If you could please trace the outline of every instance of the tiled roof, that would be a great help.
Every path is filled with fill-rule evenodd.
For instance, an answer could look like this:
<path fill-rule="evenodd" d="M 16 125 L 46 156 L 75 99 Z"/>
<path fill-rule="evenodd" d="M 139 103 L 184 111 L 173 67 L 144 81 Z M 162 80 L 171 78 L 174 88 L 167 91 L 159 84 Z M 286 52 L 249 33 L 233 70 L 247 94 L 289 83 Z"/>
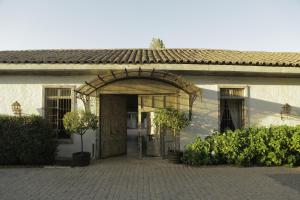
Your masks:
<path fill-rule="evenodd" d="M 105 49 L 85 50 L 37 50 L 15 51 L 0 51 L 0 63 L 59 63 L 78 64 L 82 63 L 93 64 L 149 64 L 154 63 L 159 64 L 163 64 L 167 63 L 172 64 L 209 64 L 232 65 L 248 65 L 271 66 L 291 66 L 300 67 L 300 53 L 266 52 L 221 50 L 203 49 L 163 49 L 159 50 L 149 49 Z"/>

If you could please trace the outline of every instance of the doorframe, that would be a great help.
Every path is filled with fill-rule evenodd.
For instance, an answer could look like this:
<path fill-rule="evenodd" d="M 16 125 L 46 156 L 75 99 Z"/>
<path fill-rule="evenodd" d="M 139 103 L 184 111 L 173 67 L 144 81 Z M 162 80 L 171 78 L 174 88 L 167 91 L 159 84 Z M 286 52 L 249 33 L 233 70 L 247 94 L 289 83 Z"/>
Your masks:
<path fill-rule="evenodd" d="M 95 144 L 96 142 L 95 149 L 95 159 L 105 159 L 103 158 L 102 157 L 102 148 L 103 150 L 102 141 L 101 118 L 101 96 L 104 95 L 122 95 L 126 96 L 127 95 L 132 95 L 130 94 L 107 93 L 103 93 L 102 94 L 100 90 L 96 90 L 96 109 L 97 109 L 96 113 L 100 113 L 98 115 L 99 122 L 98 120 L 98 127 L 96 131 L 96 138 Z M 141 124 L 142 126 L 141 119 L 141 113 L 146 111 L 141 108 L 139 100 L 140 100 L 139 96 L 161 96 L 172 95 L 176 96 L 177 100 L 176 101 L 176 108 L 180 110 L 180 93 L 158 93 L 156 94 L 136 94 L 138 99 L 138 125 L 139 139 L 140 141 L 138 142 L 139 148 L 139 158 L 142 159 L 143 155 L 142 148 L 141 133 L 142 129 Z M 162 155 L 160 156 L 164 157 L 165 155 L 165 142 L 164 144 L 163 142 L 163 147 L 161 143 L 161 151 L 164 151 Z M 165 138 L 161 138 L 164 142 Z M 165 133 L 164 132 L 163 137 L 165 137 Z M 159 131 L 163 131 L 165 130 L 161 130 Z"/>
<path fill-rule="evenodd" d="M 96 133 L 96 142 L 95 140 L 96 146 L 96 154 L 95 158 L 97 159 L 101 159 L 102 152 L 102 148 L 101 143 L 102 143 L 101 130 L 101 95 L 98 89 L 96 92 L 96 108 L 98 112 L 98 127 Z"/>

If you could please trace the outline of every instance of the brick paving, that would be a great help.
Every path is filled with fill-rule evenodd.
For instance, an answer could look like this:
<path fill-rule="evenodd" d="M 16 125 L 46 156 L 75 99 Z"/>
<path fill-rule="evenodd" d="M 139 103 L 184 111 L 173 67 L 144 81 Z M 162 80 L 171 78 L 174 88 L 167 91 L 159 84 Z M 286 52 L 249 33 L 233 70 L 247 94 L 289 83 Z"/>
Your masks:
<path fill-rule="evenodd" d="M 267 200 L 300 199 L 300 169 L 280 167 L 270 168 L 261 167 L 245 168 L 223 166 L 205 167 L 187 167 L 183 165 L 170 164 L 164 160 L 154 159 L 137 160 L 122 158 L 113 158 L 95 162 L 88 167 L 80 168 L 0 168 L 0 200 L 54 199 L 57 200 L 82 199 L 86 200 L 101 199 L 126 199 L 130 200 L 141 199 L 171 199 L 169 200 L 182 199 L 186 200 L 193 199 L 220 199 L 224 200 L 228 199 L 232 200 L 237 199 L 262 199 Z"/>

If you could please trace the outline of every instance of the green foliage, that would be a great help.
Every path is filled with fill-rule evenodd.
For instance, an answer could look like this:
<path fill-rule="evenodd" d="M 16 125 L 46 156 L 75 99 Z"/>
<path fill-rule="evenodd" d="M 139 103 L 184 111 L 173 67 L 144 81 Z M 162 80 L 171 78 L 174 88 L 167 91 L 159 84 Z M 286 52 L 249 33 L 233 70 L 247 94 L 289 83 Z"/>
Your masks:
<path fill-rule="evenodd" d="M 295 131 L 293 135 L 292 134 L 291 143 L 291 150 L 295 152 L 298 152 L 300 155 L 300 126 L 297 126 Z"/>
<path fill-rule="evenodd" d="M 26 164 L 30 165 L 39 164 L 49 164 L 53 162 L 55 158 L 57 151 L 57 143 L 56 136 L 48 124 L 46 120 L 39 116 L 13 117 L 15 116 L 0 116 L 0 164 L 12 165 L 19 164 Z"/>
<path fill-rule="evenodd" d="M 183 158 L 184 162 L 197 165 L 202 164 L 231 164 L 247 166 L 254 165 L 276 166 L 283 165 L 295 166 L 300 164 L 300 126 L 295 127 L 283 126 L 272 126 L 268 128 L 264 127 L 251 127 L 247 129 L 233 131 L 229 130 L 223 133 L 215 133 L 202 140 L 198 138 L 191 144 L 187 146 Z M 209 152 L 207 149 L 209 146 Z"/>
<path fill-rule="evenodd" d="M 183 112 L 181 112 L 176 109 L 172 107 L 166 107 L 168 108 L 161 109 L 157 109 L 155 112 L 154 118 L 153 121 L 157 126 L 164 126 L 174 131 L 176 131 L 178 132 L 189 125 L 190 122 Z"/>
<path fill-rule="evenodd" d="M 77 134 L 81 136 L 81 151 L 83 154 L 83 137 L 82 139 L 83 134 L 85 134 L 87 130 L 91 129 L 94 130 L 98 127 L 97 126 L 98 121 L 97 116 L 89 112 L 81 111 L 75 110 L 77 111 L 72 111 L 65 114 L 63 119 L 63 123 L 66 131 L 70 134 Z"/>
<path fill-rule="evenodd" d="M 153 38 L 150 44 L 150 48 L 153 49 L 161 49 L 165 48 L 164 42 L 159 38 Z"/>
<path fill-rule="evenodd" d="M 161 109 L 157 109 L 155 112 L 153 121 L 156 126 L 165 127 L 173 131 L 174 141 L 174 149 L 172 150 L 176 150 L 178 141 L 177 143 L 176 134 L 177 134 L 184 128 L 188 126 L 190 123 L 190 122 L 183 112 L 181 112 L 178 110 L 172 107 L 166 107 L 168 108 Z"/>
<path fill-rule="evenodd" d="M 208 141 L 204 141 L 199 137 L 197 138 L 196 138 L 194 142 L 186 147 L 186 151 L 184 152 L 183 161 L 185 163 L 187 163 L 192 165 L 196 165 L 211 164 L 212 161 L 210 156 L 211 152 L 210 150 L 211 150 L 210 144 Z"/>
<path fill-rule="evenodd" d="M 87 132 L 86 131 L 90 129 L 95 130 L 97 127 L 97 121 L 98 123 L 97 117 L 93 114 L 89 112 L 79 111 L 75 110 L 77 111 L 72 111 L 65 114 L 63 119 L 63 123 L 66 131 L 71 134 L 77 134 L 82 135 Z"/>

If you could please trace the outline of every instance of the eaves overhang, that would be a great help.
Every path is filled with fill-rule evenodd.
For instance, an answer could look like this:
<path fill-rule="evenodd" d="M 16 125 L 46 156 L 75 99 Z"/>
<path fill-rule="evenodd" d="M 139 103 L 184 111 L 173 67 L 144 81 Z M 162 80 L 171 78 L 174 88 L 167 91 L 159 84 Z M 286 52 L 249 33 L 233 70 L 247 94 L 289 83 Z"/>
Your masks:
<path fill-rule="evenodd" d="M 149 70 L 153 69 L 173 72 L 176 73 L 200 75 L 224 75 L 257 76 L 294 77 L 300 77 L 300 68 L 296 67 L 291 67 L 281 66 L 275 67 L 257 66 L 235 65 L 218 65 L 196 64 L 0 64 L 0 75 L 11 75 L 23 74 L 32 75 L 36 74 L 41 75 L 48 75 L 46 74 L 55 75 L 96 75 L 103 71 L 108 70 L 120 70 L 125 68 L 130 70 L 131 69 L 138 69 Z"/>

